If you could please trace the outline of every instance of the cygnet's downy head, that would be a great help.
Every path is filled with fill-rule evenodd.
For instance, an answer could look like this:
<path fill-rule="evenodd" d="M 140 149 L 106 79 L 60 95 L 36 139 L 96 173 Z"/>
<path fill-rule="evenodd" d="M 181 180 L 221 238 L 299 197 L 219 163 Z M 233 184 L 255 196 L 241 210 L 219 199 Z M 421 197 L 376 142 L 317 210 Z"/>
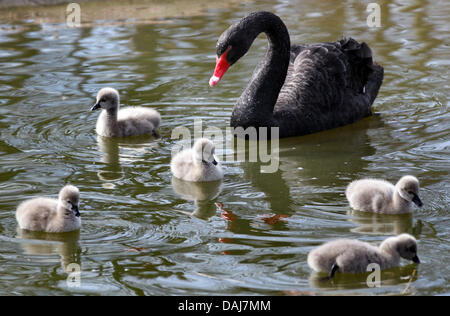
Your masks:
<path fill-rule="evenodd" d="M 91 108 L 91 112 L 100 109 L 104 109 L 108 111 L 118 110 L 120 100 L 118 91 L 112 88 L 103 88 L 97 93 L 96 104 Z"/>
<path fill-rule="evenodd" d="M 415 263 L 420 263 L 419 256 L 418 258 L 417 251 L 417 243 L 416 239 L 412 236 L 408 234 L 402 234 L 394 238 L 397 239 L 394 241 L 395 245 L 395 247 L 401 257 L 405 259 L 413 261 Z"/>
<path fill-rule="evenodd" d="M 414 203 L 419 207 L 421 207 L 424 205 L 419 197 L 419 183 L 418 179 L 413 176 L 405 176 L 400 179 L 396 185 L 396 188 L 398 192 L 402 198 L 408 201 L 412 201 Z"/>
<path fill-rule="evenodd" d="M 193 149 L 194 153 L 194 159 L 199 162 L 201 162 L 206 164 L 213 163 L 211 164 L 216 165 L 218 164 L 216 160 L 214 155 L 215 153 L 215 148 L 214 144 L 208 139 L 202 138 L 195 142 Z"/>
<path fill-rule="evenodd" d="M 68 186 L 63 187 L 60 192 L 59 195 L 59 203 L 67 210 L 69 210 L 73 212 L 76 217 L 80 217 L 79 208 L 79 195 L 80 195 L 79 191 L 77 187 L 70 185 L 66 185 Z"/>

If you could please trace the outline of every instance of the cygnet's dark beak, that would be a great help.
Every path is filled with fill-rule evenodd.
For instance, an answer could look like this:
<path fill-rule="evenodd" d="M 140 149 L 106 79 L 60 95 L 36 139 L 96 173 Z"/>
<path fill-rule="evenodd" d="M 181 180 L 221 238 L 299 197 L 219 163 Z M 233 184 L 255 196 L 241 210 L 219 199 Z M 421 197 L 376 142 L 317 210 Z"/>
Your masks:
<path fill-rule="evenodd" d="M 101 107 L 99 103 L 96 103 L 91 109 L 91 111 L 94 111 L 100 109 Z"/>
<path fill-rule="evenodd" d="M 77 205 L 73 205 L 72 207 L 72 211 L 74 212 L 76 217 L 80 217 L 80 213 Z"/>
<path fill-rule="evenodd" d="M 412 200 L 412 202 L 416 204 L 418 207 L 422 207 L 423 205 L 423 204 L 418 195 L 414 194 L 414 196 Z"/>
<path fill-rule="evenodd" d="M 418 256 L 416 254 L 412 259 L 413 262 L 419 264 L 420 264 L 420 260 Z"/>
<path fill-rule="evenodd" d="M 213 165 L 217 165 L 218 163 L 215 159 L 212 161 Z"/>

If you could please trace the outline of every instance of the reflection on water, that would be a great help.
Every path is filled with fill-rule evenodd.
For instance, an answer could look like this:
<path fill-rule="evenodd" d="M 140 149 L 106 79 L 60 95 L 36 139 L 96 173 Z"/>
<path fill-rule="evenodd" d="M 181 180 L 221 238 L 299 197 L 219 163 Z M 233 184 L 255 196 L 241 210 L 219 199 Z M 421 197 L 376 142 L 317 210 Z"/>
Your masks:
<path fill-rule="evenodd" d="M 124 138 L 110 138 L 99 136 L 97 136 L 97 141 L 98 147 L 102 154 L 100 161 L 105 165 L 97 173 L 99 179 L 103 181 L 103 186 L 106 188 L 114 188 L 114 182 L 123 179 L 125 176 L 123 169 L 121 166 L 121 160 L 128 163 L 141 160 L 140 156 L 146 152 L 152 150 L 155 146 L 156 138 L 150 135 Z"/>
<path fill-rule="evenodd" d="M 80 232 L 78 231 L 63 233 L 49 233 L 28 231 L 17 228 L 17 234 L 16 238 L 20 239 L 19 243 L 26 255 L 59 255 L 61 259 L 61 266 L 64 272 L 69 264 L 74 263 L 81 265 L 81 247 L 79 243 Z"/>
<path fill-rule="evenodd" d="M 190 200 L 194 202 L 196 209 L 191 215 L 195 216 L 202 219 L 207 219 L 215 215 L 216 211 L 215 200 L 219 195 L 222 190 L 222 181 L 204 182 L 189 182 L 185 181 L 172 177 L 172 186 L 175 192 L 182 198 L 186 200 Z"/>
<path fill-rule="evenodd" d="M 328 280 L 324 280 L 325 275 L 327 274 L 314 272 L 310 276 L 309 280 L 311 287 L 325 291 L 354 290 L 364 288 L 375 290 L 377 289 L 374 282 L 374 275 L 369 272 L 365 274 L 355 274 L 345 275 L 337 273 L 334 278 Z M 417 294 L 417 289 L 409 285 L 420 277 L 420 271 L 417 270 L 417 265 L 412 264 L 393 269 L 383 270 L 380 274 L 380 287 L 398 286 L 398 293 L 393 292 L 394 295 L 412 295 Z M 350 294 L 357 294 L 354 292 L 350 292 Z M 368 281 L 371 286 L 368 286 Z M 367 290 L 366 293 L 361 294 L 368 294 Z"/>
<path fill-rule="evenodd" d="M 76 29 L 67 28 L 58 22 L 40 24 L 36 16 L 26 21 L 15 9 L 9 16 L 0 11 L 0 294 L 38 294 L 213 295 L 306 293 L 319 294 L 403 294 L 449 294 L 449 262 L 447 257 L 450 235 L 448 216 L 450 178 L 449 155 L 448 66 L 448 16 L 442 3 L 428 1 L 380 0 L 382 28 L 367 28 L 366 3 L 298 0 L 284 1 L 224 2 L 198 0 L 184 11 L 183 16 L 173 14 L 174 3 L 167 4 L 167 11 L 156 11 L 166 4 L 150 0 L 159 19 L 111 20 L 122 6 L 111 5 L 109 20 Z M 230 69 L 217 88 L 211 89 L 207 84 L 215 65 L 215 43 L 223 30 L 249 12 L 257 10 L 270 10 L 281 16 L 288 26 L 293 43 L 311 43 L 336 40 L 345 35 L 370 44 L 377 62 L 385 67 L 385 79 L 374 105 L 375 115 L 352 125 L 307 136 L 280 140 L 278 170 L 274 173 L 260 173 L 263 162 L 222 160 L 225 173 L 224 182 L 204 187 L 173 181 L 169 167 L 172 149 L 179 141 L 171 138 L 172 129 L 180 126 L 191 127 L 195 118 L 202 119 L 204 125 L 226 130 L 233 106 L 268 47 L 265 36 L 258 37 L 245 57 Z M 379 244 L 387 235 L 409 232 L 418 239 L 421 264 L 416 272 L 408 265 L 384 272 L 382 288 L 367 288 L 363 277 L 342 276 L 324 285 L 309 281 L 314 276 L 306 262 L 308 252 L 316 246 L 334 238 L 355 238 Z M 17 204 L 26 199 L 57 191 L 68 182 L 80 188 L 83 225 L 78 238 L 64 237 L 54 240 L 40 234 L 28 238 L 17 234 L 14 215 Z M 351 212 L 344 194 L 346 185 L 354 179 L 370 177 L 395 181 L 405 174 L 413 174 L 420 179 L 424 208 L 408 215 L 392 216 Z M 151 107 L 162 113 L 163 124 L 158 138 L 103 139 L 95 135 L 96 115 L 87 112 L 97 91 L 106 85 L 119 90 L 123 105 Z M 73 260 L 82 266 L 81 288 L 68 290 L 64 283 L 67 275 L 61 267 Z M 226 157 L 234 156 L 237 151 L 231 146 L 223 151 Z"/>
<path fill-rule="evenodd" d="M 124 174 L 120 164 L 119 153 L 119 145 L 117 139 L 109 139 L 101 136 L 97 136 L 97 140 L 98 146 L 100 150 L 103 154 L 101 160 L 105 164 L 103 168 L 97 173 L 100 180 L 104 182 L 104 187 L 109 187 L 109 184 L 124 177 Z"/>
<path fill-rule="evenodd" d="M 346 213 L 350 216 L 349 221 L 358 225 L 350 230 L 353 232 L 366 235 L 396 235 L 404 233 L 408 233 L 416 236 L 421 234 L 422 223 L 420 220 L 413 226 L 413 213 L 389 215 L 365 212 L 354 210 L 350 210 Z"/>
<path fill-rule="evenodd" d="M 302 137 L 301 142 L 294 138 L 280 140 L 280 147 L 279 158 L 281 162 L 280 167 L 275 173 L 261 173 L 260 168 L 263 163 L 259 162 L 254 163 L 244 162 L 242 166 L 245 178 L 251 181 L 253 187 L 265 193 L 265 198 L 269 204 L 278 202 L 282 203 L 281 207 L 274 204 L 272 208 L 287 211 L 285 206 L 291 204 L 294 195 L 297 201 L 303 199 L 305 194 L 317 195 L 318 191 L 325 193 L 334 191 L 334 187 L 344 186 L 353 178 L 353 174 L 360 174 L 367 168 L 370 162 L 366 159 L 375 153 L 375 149 L 371 144 L 368 131 L 384 126 L 381 116 L 375 116 L 368 120 L 363 120 L 355 124 L 331 131 L 327 131 L 311 136 Z M 291 188 L 299 191 L 291 193 Z M 328 196 L 326 202 L 330 202 Z"/>

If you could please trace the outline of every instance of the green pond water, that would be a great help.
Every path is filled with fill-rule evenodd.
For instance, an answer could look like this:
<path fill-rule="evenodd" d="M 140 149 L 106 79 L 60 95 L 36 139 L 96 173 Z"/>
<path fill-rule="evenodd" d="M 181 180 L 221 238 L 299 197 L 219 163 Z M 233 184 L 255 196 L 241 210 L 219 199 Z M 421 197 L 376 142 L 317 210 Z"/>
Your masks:
<path fill-rule="evenodd" d="M 68 28 L 64 22 L 37 23 L 32 19 L 9 18 L 4 8 L 0 27 L 0 295 L 72 295 L 265 295 L 338 294 L 449 295 L 450 247 L 449 195 L 450 115 L 448 107 L 450 7 L 441 1 L 381 1 L 381 28 L 368 28 L 366 3 L 326 1 L 257 1 L 200 10 L 191 14 L 161 16 L 151 23 L 132 19 L 115 21 L 113 15 L 104 23 L 98 21 L 81 28 Z M 263 162 L 237 161 L 231 138 L 216 139 L 226 177 L 221 183 L 193 186 L 172 179 L 169 167 L 172 149 L 181 141 L 170 136 L 176 127 L 194 128 L 194 119 L 202 119 L 203 127 L 217 127 L 224 132 L 228 125 L 233 105 L 248 82 L 257 63 L 264 55 L 268 43 L 263 35 L 258 38 L 247 55 L 234 65 L 214 89 L 207 85 L 215 65 L 215 44 L 219 35 L 232 23 L 254 10 L 268 10 L 280 15 L 288 27 L 293 43 L 309 43 L 338 40 L 344 35 L 369 43 L 377 60 L 385 69 L 385 80 L 372 109 L 379 114 L 348 126 L 311 135 L 279 140 L 279 169 L 273 173 L 260 173 Z M 418 240 L 420 266 L 402 260 L 402 266 L 382 273 L 382 287 L 367 287 L 365 275 L 339 275 L 332 281 L 320 282 L 306 263 L 308 251 L 326 241 L 339 237 L 354 238 L 376 243 L 401 232 L 413 234 Z M 350 209 L 344 195 L 345 187 L 351 180 L 364 177 L 383 178 L 395 183 L 404 174 L 412 174 L 420 178 L 423 207 L 410 215 L 386 216 L 360 213 Z M 97 91 L 106 85 L 119 89 L 123 106 L 138 105 L 157 109 L 162 115 L 163 121 L 159 139 L 144 137 L 115 140 L 98 139 L 95 133 L 96 113 L 89 113 Z M 21 201 L 41 195 L 56 197 L 60 188 L 68 182 L 80 188 L 82 225 L 80 232 L 65 234 L 26 233 L 17 229 L 14 210 Z M 81 270 L 78 287 L 68 282 L 66 270 L 74 262 Z"/>

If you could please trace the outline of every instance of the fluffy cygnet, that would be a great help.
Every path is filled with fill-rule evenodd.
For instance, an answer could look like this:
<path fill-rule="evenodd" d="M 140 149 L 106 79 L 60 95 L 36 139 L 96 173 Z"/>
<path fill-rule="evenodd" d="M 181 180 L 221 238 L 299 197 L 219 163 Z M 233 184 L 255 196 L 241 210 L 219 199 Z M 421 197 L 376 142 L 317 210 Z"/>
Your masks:
<path fill-rule="evenodd" d="M 353 181 L 348 186 L 346 190 L 346 195 L 351 207 L 357 210 L 371 212 L 393 214 L 407 213 L 412 211 L 413 203 L 422 208 L 423 204 L 419 197 L 419 180 L 413 176 L 404 176 L 399 180 L 395 186 L 388 182 L 383 180 L 367 179 Z"/>
<path fill-rule="evenodd" d="M 197 182 L 216 181 L 223 178 L 223 172 L 219 162 L 218 163 L 214 155 L 215 151 L 215 146 L 209 139 L 201 138 L 195 142 L 193 148 L 184 150 L 176 154 L 171 161 L 171 171 L 175 177 L 187 181 Z"/>
<path fill-rule="evenodd" d="M 96 103 L 91 109 L 92 112 L 98 109 L 103 109 L 103 110 L 97 120 L 96 131 L 98 135 L 106 137 L 118 137 L 135 136 L 147 134 L 152 134 L 156 137 L 156 131 L 160 125 L 161 118 L 159 113 L 155 110 L 142 107 L 129 107 L 119 110 L 120 104 L 119 94 L 114 88 L 102 88 L 97 95 Z"/>
<path fill-rule="evenodd" d="M 402 234 L 394 237 L 390 237 L 383 241 L 379 247 L 374 246 L 368 243 L 349 239 L 341 239 L 329 242 L 311 251 L 308 255 L 307 261 L 309 266 L 316 271 L 321 272 L 330 272 L 329 278 L 332 278 L 336 272 L 345 273 L 362 273 L 367 272 L 367 268 L 369 264 L 374 263 L 378 264 L 381 269 L 385 269 L 398 266 L 400 261 L 400 257 L 412 261 L 416 263 L 420 263 L 417 253 L 417 243 L 415 238 L 408 234 Z"/>
<path fill-rule="evenodd" d="M 79 210 L 79 190 L 75 186 L 67 185 L 60 190 L 58 200 L 54 199 L 46 198 L 41 197 L 25 201 L 18 206 L 16 213 L 16 218 L 20 228 L 32 231 L 55 232 L 67 232 L 76 230 L 81 227 L 81 222 Z"/>

